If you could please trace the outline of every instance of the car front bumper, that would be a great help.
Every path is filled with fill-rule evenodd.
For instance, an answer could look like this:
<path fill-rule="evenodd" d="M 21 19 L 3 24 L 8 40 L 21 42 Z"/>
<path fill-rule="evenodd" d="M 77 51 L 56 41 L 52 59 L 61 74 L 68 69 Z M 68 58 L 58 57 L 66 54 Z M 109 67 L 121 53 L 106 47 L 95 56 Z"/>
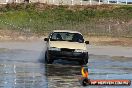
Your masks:
<path fill-rule="evenodd" d="M 88 58 L 88 52 L 73 52 L 59 51 L 53 51 L 49 50 L 48 53 L 51 58 L 56 59 L 60 59 L 73 60 L 81 60 L 86 57 Z"/>

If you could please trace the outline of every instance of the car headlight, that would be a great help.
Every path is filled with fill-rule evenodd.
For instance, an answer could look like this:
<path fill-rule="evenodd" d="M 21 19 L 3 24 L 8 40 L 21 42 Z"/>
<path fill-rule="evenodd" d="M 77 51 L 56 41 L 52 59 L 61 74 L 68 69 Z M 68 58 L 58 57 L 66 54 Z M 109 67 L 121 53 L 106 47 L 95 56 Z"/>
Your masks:
<path fill-rule="evenodd" d="M 58 51 L 60 51 L 60 48 L 53 47 L 49 47 L 49 50 Z"/>
<path fill-rule="evenodd" d="M 75 52 L 88 52 L 85 50 L 79 49 L 75 49 Z"/>

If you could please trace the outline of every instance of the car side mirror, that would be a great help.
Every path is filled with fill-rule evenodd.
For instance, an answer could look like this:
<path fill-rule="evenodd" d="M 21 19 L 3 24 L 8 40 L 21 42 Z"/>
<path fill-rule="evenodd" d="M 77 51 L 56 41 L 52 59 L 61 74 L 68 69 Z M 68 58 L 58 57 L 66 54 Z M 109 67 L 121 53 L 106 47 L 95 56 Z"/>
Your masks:
<path fill-rule="evenodd" d="M 89 41 L 85 41 L 86 44 L 89 44 Z"/>
<path fill-rule="evenodd" d="M 49 41 L 49 38 L 44 38 L 44 41 Z"/>

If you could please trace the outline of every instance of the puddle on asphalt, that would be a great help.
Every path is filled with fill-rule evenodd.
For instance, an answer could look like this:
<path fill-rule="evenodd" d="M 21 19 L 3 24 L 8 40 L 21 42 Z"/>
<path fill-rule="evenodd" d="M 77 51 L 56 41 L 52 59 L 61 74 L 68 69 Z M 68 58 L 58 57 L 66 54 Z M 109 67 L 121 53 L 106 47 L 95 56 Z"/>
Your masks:
<path fill-rule="evenodd" d="M 28 49 L 11 49 L 1 48 L 0 51 L 0 87 L 5 88 L 78 88 L 82 87 L 79 82 L 78 80 L 81 76 L 81 66 L 76 62 L 70 62 L 63 60 L 59 60 L 55 61 L 52 65 L 48 65 L 44 64 L 44 52 L 36 50 L 35 48 L 34 50 Z M 96 55 L 90 54 L 89 65 L 88 63 L 89 77 L 91 79 L 128 79 L 132 80 L 132 60 L 131 58 L 121 57 L 113 57 L 102 55 Z M 96 86 L 85 87 L 87 88 L 117 88 L 117 85 L 116 87 Z M 125 88 L 127 87 L 120 86 L 119 88 Z M 128 87 L 126 88 L 132 88 L 132 86 Z"/>

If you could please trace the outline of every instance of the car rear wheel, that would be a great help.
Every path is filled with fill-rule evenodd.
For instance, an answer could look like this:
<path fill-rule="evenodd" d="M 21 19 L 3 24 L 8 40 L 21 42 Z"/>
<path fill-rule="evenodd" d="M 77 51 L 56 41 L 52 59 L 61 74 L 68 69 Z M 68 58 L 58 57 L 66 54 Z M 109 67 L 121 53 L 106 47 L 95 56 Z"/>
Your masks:
<path fill-rule="evenodd" d="M 45 63 L 48 64 L 52 64 L 54 61 L 50 56 L 46 50 L 45 57 Z"/>

